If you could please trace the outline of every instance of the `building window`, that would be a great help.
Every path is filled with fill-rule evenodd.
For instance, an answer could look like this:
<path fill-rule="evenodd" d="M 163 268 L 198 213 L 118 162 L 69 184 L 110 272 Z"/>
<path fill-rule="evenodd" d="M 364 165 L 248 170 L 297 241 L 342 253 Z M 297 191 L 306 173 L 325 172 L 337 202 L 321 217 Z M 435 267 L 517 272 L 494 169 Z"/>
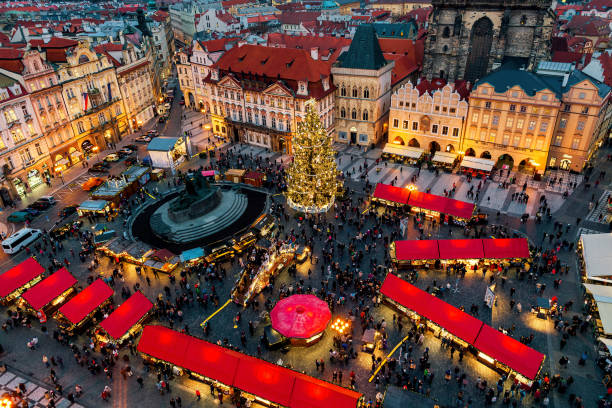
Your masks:
<path fill-rule="evenodd" d="M 276 119 L 277 118 L 273 117 L 271 119 L 271 126 L 274 130 L 276 127 Z"/>
<path fill-rule="evenodd" d="M 450 34 L 450 29 L 448 26 L 444 28 L 442 35 L 443 38 L 449 38 Z"/>
<path fill-rule="evenodd" d="M 403 129 L 408 129 L 408 121 L 403 121 Z"/>
<path fill-rule="evenodd" d="M 528 149 L 532 148 L 531 147 L 532 142 L 532 138 L 528 136 L 526 137 L 525 138 L 525 142 L 524 147 Z"/>
<path fill-rule="evenodd" d="M 495 143 L 496 139 L 496 132 L 490 132 L 489 138 L 489 142 L 494 143 Z"/>
<path fill-rule="evenodd" d="M 584 114 L 588 114 L 589 110 L 589 107 L 583 107 L 581 113 Z"/>
<path fill-rule="evenodd" d="M 80 122 L 77 122 L 77 128 L 79 132 L 80 133 L 84 133 L 85 131 L 85 129 L 82 121 L 78 121 Z"/>
<path fill-rule="evenodd" d="M 412 130 L 414 131 L 418 131 L 418 122 L 414 121 L 413 123 L 412 121 Z"/>
<path fill-rule="evenodd" d="M 502 143 L 505 147 L 506 146 L 509 144 L 510 137 L 509 134 L 505 134 L 503 136 Z"/>
<path fill-rule="evenodd" d="M 459 128 L 453 128 L 452 136 L 454 137 L 458 137 L 459 135 Z"/>
<path fill-rule="evenodd" d="M 487 101 L 485 103 L 485 108 L 490 109 L 491 107 L 491 102 Z M 483 93 L 487 93 L 485 91 L 487 90 L 483 90 Z"/>
<path fill-rule="evenodd" d="M 252 116 L 251 112 L 247 111 L 247 122 L 252 123 Z"/>
<path fill-rule="evenodd" d="M 394 119 L 393 122 L 393 126 L 394 128 L 398 128 L 399 126 L 399 121 L 398 119 Z"/>
<path fill-rule="evenodd" d="M 560 120 L 559 124 L 559 128 L 561 129 L 565 129 L 567 125 L 567 119 L 564 118 Z"/>
<path fill-rule="evenodd" d="M 488 125 L 489 121 L 489 114 L 483 114 L 482 120 L 482 124 L 484 125 Z"/>
<path fill-rule="evenodd" d="M 497 126 L 499 122 L 499 116 L 497 115 L 493 115 L 492 120 L 492 124 L 493 126 Z"/>
<path fill-rule="evenodd" d="M 239 121 L 242 122 L 243 120 L 243 116 L 242 111 L 238 111 L 238 113 Z"/>
<path fill-rule="evenodd" d="M 345 86 L 343 85 L 341 88 L 341 92 L 340 90 L 341 96 L 346 96 L 347 94 Z M 343 133 L 345 132 L 340 132 Z"/>
<path fill-rule="evenodd" d="M 288 120 L 286 120 L 286 130 L 287 132 L 291 132 L 291 122 L 288 118 Z"/>
<path fill-rule="evenodd" d="M 267 118 L 265 114 L 262 114 L 261 118 L 262 120 L 262 125 L 265 127 L 267 127 Z"/>
<path fill-rule="evenodd" d="M 517 129 L 523 129 L 524 120 L 522 119 L 518 119 L 517 122 L 517 126 L 516 124 Z"/>
<path fill-rule="evenodd" d="M 485 130 L 481 130 L 480 133 L 480 141 L 485 142 L 486 140 L 486 132 Z"/>
<path fill-rule="evenodd" d="M 363 91 L 363 98 L 368 99 L 369 99 L 369 89 L 367 88 L 366 87 Z"/>
<path fill-rule="evenodd" d="M 442 129 L 442 135 L 448 135 L 448 130 L 449 130 L 448 126 L 443 126 Z"/>
<path fill-rule="evenodd" d="M 539 138 L 536 140 L 535 149 L 538 150 L 542 150 L 544 142 L 544 140 L 543 138 Z"/>
<path fill-rule="evenodd" d="M 39 143 L 36 143 L 35 146 L 36 151 L 38 155 L 42 155 L 43 153 Z"/>
<path fill-rule="evenodd" d="M 513 124 L 513 118 L 507 118 L 506 127 L 508 128 L 512 128 Z"/>
<path fill-rule="evenodd" d="M 366 110 L 364 110 L 362 116 L 364 121 L 367 121 L 368 119 L 368 111 Z"/>
<path fill-rule="evenodd" d="M 344 140 L 348 139 L 347 138 L 347 132 L 341 131 L 339 131 L 338 134 L 339 139 Z"/>
<path fill-rule="evenodd" d="M 358 96 L 358 90 L 355 86 L 352 90 L 352 97 L 357 98 Z"/>
<path fill-rule="evenodd" d="M 510 107 L 510 111 L 512 112 L 516 111 L 516 106 L 515 104 L 511 104 Z"/>
<path fill-rule="evenodd" d="M 472 120 L 473 123 L 477 123 L 478 121 L 478 115 L 479 117 L 478 113 L 473 113 Z"/>
<path fill-rule="evenodd" d="M 571 105 L 567 104 L 565 104 L 563 110 L 565 112 L 570 112 L 571 110 Z"/>
<path fill-rule="evenodd" d="M 526 106 L 521 106 L 520 108 L 520 112 L 523 113 L 525 113 L 527 110 Z"/>
<path fill-rule="evenodd" d="M 556 135 L 552 143 L 555 146 L 561 146 L 563 138 L 563 135 Z"/>
<path fill-rule="evenodd" d="M 116 115 L 120 115 L 122 113 L 121 108 L 121 107 L 119 104 L 115 106 L 115 113 Z"/>
<path fill-rule="evenodd" d="M 14 143 L 17 144 L 25 140 L 25 138 L 21 129 L 17 128 L 17 129 L 11 132 Z"/>
<path fill-rule="evenodd" d="M 548 95 L 547 94 L 543 94 L 541 99 L 545 101 L 549 100 L 548 99 Z"/>
<path fill-rule="evenodd" d="M 542 122 L 540 126 L 540 132 L 546 132 L 548 127 L 548 122 Z"/>
<path fill-rule="evenodd" d="M 341 118 L 345 118 L 346 116 L 346 111 L 344 107 L 343 106 L 340 110 L 340 116 Z"/>
<path fill-rule="evenodd" d="M 586 95 L 584 92 L 580 92 L 578 96 L 579 99 L 585 99 Z"/>
<path fill-rule="evenodd" d="M 354 108 L 351 113 L 351 118 L 355 120 L 357 119 L 357 112 Z"/>
<path fill-rule="evenodd" d="M 534 130 L 536 125 L 536 121 L 532 120 L 528 122 L 530 123 L 529 124 L 528 129 L 530 130 Z"/>
<path fill-rule="evenodd" d="M 579 149 L 581 141 L 581 139 L 579 138 L 574 138 L 572 142 L 572 149 Z"/>
<path fill-rule="evenodd" d="M 99 116 L 99 122 L 101 125 L 106 123 L 106 118 L 104 114 L 105 113 L 100 113 Z"/>
<path fill-rule="evenodd" d="M 513 145 L 513 147 L 517 147 L 519 146 L 521 137 L 519 136 L 515 136 L 513 139 L 512 147 Z"/>
<path fill-rule="evenodd" d="M 450 108 L 450 113 L 456 113 L 456 108 Z"/>
<path fill-rule="evenodd" d="M 368 141 L 368 135 L 366 134 L 359 134 L 359 142 L 363 143 L 367 143 Z"/>

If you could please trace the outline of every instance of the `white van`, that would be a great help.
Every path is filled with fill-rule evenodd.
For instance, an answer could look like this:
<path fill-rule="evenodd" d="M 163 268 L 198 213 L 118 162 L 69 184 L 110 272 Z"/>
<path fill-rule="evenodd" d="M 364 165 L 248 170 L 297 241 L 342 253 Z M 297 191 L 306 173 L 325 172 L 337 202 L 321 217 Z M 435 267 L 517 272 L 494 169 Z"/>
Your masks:
<path fill-rule="evenodd" d="M 56 201 L 54 197 L 52 196 L 42 196 L 37 200 L 39 201 L 43 201 L 48 203 L 51 205 L 55 205 L 56 203 Z"/>
<path fill-rule="evenodd" d="M 29 228 L 23 228 L 12 235 L 8 238 L 2 241 L 2 248 L 6 254 L 13 254 L 18 252 L 24 248 L 29 245 L 42 236 L 41 230 Z"/>

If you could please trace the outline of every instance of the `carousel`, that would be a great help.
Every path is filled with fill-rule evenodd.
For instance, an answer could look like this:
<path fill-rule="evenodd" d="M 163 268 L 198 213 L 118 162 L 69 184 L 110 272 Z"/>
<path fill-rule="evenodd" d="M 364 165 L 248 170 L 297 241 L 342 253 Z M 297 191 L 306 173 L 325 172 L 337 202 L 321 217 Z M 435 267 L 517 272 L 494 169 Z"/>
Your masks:
<path fill-rule="evenodd" d="M 272 328 L 286 338 L 290 339 L 291 345 L 309 346 L 319 341 L 323 335 L 331 319 L 331 312 L 326 302 L 313 295 L 293 295 L 279 301 L 271 311 L 270 316 Z"/>

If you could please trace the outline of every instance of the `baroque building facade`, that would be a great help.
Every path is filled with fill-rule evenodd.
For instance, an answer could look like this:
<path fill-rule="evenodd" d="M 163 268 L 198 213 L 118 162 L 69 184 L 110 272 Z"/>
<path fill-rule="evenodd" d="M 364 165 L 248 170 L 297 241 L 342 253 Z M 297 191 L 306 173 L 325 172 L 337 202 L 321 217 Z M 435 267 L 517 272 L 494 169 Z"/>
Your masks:
<path fill-rule="evenodd" d="M 521 66 L 527 69 L 535 69 L 539 61 L 547 59 L 550 48 L 550 38 L 553 26 L 554 16 L 549 9 L 551 5 L 551 0 L 530 0 L 524 1 L 512 0 L 503 2 L 492 0 L 488 1 L 470 2 L 463 0 L 433 0 L 434 9 L 429 18 L 429 30 L 425 47 L 423 72 L 428 79 L 442 78 L 452 82 L 458 79 L 464 79 L 473 82 L 484 77 L 487 73 L 503 64 L 511 63 L 516 67 Z"/>

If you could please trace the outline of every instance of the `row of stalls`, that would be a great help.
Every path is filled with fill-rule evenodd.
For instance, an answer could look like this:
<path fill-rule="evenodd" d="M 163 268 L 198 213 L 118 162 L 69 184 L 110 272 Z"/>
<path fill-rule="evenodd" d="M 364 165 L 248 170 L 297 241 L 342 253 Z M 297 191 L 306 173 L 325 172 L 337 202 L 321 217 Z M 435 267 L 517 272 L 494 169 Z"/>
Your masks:
<path fill-rule="evenodd" d="M 392 274 L 388 274 L 380 290 L 387 302 L 416 321 L 422 323 L 438 337 L 445 337 L 452 342 L 472 352 L 479 361 L 498 371 L 507 373 L 529 388 L 538 374 L 545 359 L 545 355 L 486 324 L 471 315 L 416 287 Z"/>
<path fill-rule="evenodd" d="M 101 310 L 112 304 L 113 290 L 102 279 L 98 279 L 79 292 L 78 281 L 65 267 L 44 278 L 44 268 L 33 258 L 29 258 L 0 276 L 0 301 L 4 306 L 16 301 L 29 313 L 42 323 L 46 323 L 47 317 L 53 315 L 61 329 L 71 334 L 81 332 L 88 323 L 100 321 L 100 328 L 96 333 L 98 340 L 120 344 L 127 338 L 140 330 L 153 307 L 152 303 L 140 292 L 136 292 L 122 304 L 116 308 L 104 320 Z"/>
<path fill-rule="evenodd" d="M 474 204 L 450 198 L 394 186 L 388 184 L 378 183 L 373 194 L 373 201 L 392 206 L 408 206 L 413 213 L 425 214 L 426 217 L 435 219 L 438 221 L 464 223 L 469 222 L 472 218 L 474 214 L 475 208 Z"/>
<path fill-rule="evenodd" d="M 98 252 L 111 258 L 117 263 L 121 261 L 127 262 L 135 265 L 147 268 L 152 271 L 167 273 L 171 273 L 183 259 L 167 249 L 159 249 L 155 250 L 150 246 L 144 242 L 128 240 L 122 237 L 116 237 L 100 245 L 96 249 Z"/>
<path fill-rule="evenodd" d="M 356 408 L 362 399 L 362 394 L 325 381 L 314 378 L 266 361 L 224 348 L 214 344 L 162 326 L 150 325 L 145 327 L 138 345 L 138 350 L 144 358 L 153 362 L 172 366 L 175 372 L 185 373 L 198 380 L 212 384 L 223 393 L 226 398 L 242 402 L 236 405 L 245 406 L 247 401 L 264 406 L 279 406 L 293 408 L 321 408 L 325 407 L 344 408 Z"/>
<path fill-rule="evenodd" d="M 151 177 L 151 168 L 135 165 L 130 167 L 116 177 L 111 177 L 92 192 L 90 194 L 92 200 L 102 200 L 107 201 L 110 206 L 114 208 L 119 207 L 120 202 L 127 199 L 140 189 L 139 188 L 147 183 Z"/>
<path fill-rule="evenodd" d="M 526 238 L 511 238 L 495 239 L 459 239 L 437 240 L 410 240 L 394 241 L 390 246 L 390 255 L 393 262 L 398 267 L 428 264 L 439 260 L 443 262 L 462 261 L 487 261 L 498 262 L 502 260 L 525 260 L 530 258 L 529 244 Z"/>

